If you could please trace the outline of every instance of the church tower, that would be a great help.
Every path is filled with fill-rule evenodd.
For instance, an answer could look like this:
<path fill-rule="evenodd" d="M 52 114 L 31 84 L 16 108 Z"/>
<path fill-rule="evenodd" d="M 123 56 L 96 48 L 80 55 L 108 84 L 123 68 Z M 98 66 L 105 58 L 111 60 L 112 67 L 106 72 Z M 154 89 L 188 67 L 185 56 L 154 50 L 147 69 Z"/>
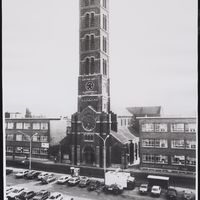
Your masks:
<path fill-rule="evenodd" d="M 117 131 L 117 122 L 116 115 L 110 111 L 110 95 L 109 72 L 109 23 L 108 0 L 80 0 L 80 29 L 79 27 L 80 35 L 79 48 L 80 58 L 78 84 L 78 105 L 77 112 L 72 115 L 71 152 L 71 156 L 72 164 L 79 165 L 103 166 L 103 141 L 109 134 L 111 130 Z M 107 159 L 109 164 L 109 147 L 107 149 Z M 107 144 L 109 146 L 109 140 Z"/>
<path fill-rule="evenodd" d="M 104 112 L 108 113 L 110 111 L 109 76 L 109 42 L 108 21 L 109 17 L 108 8 L 108 0 L 80 0 L 80 58 L 79 79 L 78 108 L 78 112 L 80 112 L 88 106 L 92 106 L 97 112 Z"/>

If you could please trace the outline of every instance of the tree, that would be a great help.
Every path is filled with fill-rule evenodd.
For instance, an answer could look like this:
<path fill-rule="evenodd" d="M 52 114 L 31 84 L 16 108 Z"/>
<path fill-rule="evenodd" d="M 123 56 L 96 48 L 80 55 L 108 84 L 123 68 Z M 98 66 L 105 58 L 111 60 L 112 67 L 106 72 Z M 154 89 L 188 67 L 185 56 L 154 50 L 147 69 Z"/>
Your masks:
<path fill-rule="evenodd" d="M 50 146 L 48 150 L 48 154 L 51 156 L 57 156 L 59 153 L 59 145 L 53 145 L 55 146 Z"/>

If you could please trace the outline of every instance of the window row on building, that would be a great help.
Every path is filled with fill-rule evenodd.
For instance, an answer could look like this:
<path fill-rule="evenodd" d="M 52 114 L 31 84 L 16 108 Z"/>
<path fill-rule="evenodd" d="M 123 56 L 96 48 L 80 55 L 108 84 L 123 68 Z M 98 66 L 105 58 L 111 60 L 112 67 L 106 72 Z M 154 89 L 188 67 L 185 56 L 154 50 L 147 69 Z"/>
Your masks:
<path fill-rule="evenodd" d="M 196 132 L 196 124 L 194 123 L 186 123 L 188 124 L 182 123 L 173 123 L 168 125 L 167 123 L 144 123 L 143 125 L 142 123 L 141 130 L 143 132 Z"/>
<path fill-rule="evenodd" d="M 172 140 L 171 141 L 171 148 L 176 149 L 196 149 L 196 141 L 194 140 L 188 140 L 178 139 L 174 139 Z M 142 147 L 146 147 L 161 148 L 168 148 L 168 140 L 166 139 L 142 139 Z"/>
<path fill-rule="evenodd" d="M 94 135 L 92 134 L 85 134 L 84 136 L 84 140 L 87 141 L 94 141 Z"/>
<path fill-rule="evenodd" d="M 22 129 L 27 130 L 31 129 L 36 130 L 48 130 L 48 123 L 44 122 L 32 122 L 34 123 L 26 122 L 7 122 L 6 125 L 6 129 L 13 129 L 24 130 Z"/>
<path fill-rule="evenodd" d="M 196 159 L 195 157 L 180 155 L 176 155 L 170 156 L 164 155 L 148 154 L 142 154 L 142 161 L 143 163 L 160 164 L 169 164 L 170 159 L 171 160 L 171 164 L 174 165 L 180 165 L 195 166 L 196 164 Z"/>
<path fill-rule="evenodd" d="M 30 137 L 22 134 L 6 134 L 6 141 L 27 141 L 31 140 L 28 138 Z M 35 142 L 48 142 L 48 136 L 44 135 L 36 135 L 32 137 L 32 141 Z"/>
<path fill-rule="evenodd" d="M 6 152 L 9 153 L 14 153 L 12 152 L 18 153 L 29 154 L 30 152 L 30 148 L 28 147 L 24 147 L 20 146 L 16 147 L 10 146 L 6 146 Z M 48 148 L 32 148 L 32 154 L 34 154 L 47 155 L 48 153 Z"/>

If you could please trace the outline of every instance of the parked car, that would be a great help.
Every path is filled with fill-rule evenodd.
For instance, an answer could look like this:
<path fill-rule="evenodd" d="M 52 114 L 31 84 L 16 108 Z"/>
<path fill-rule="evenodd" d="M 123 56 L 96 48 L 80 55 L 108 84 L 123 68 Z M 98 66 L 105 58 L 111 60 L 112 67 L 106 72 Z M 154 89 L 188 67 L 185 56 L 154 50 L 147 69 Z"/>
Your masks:
<path fill-rule="evenodd" d="M 63 184 L 68 182 L 71 177 L 70 175 L 68 176 L 61 176 L 57 181 L 58 184 Z"/>
<path fill-rule="evenodd" d="M 90 179 L 88 177 L 84 176 L 85 177 L 81 177 L 79 184 L 79 187 L 83 188 L 81 187 L 85 187 L 90 183 Z"/>
<path fill-rule="evenodd" d="M 147 194 L 149 190 L 149 185 L 147 184 L 141 184 L 139 188 L 140 195 L 141 194 Z"/>
<path fill-rule="evenodd" d="M 25 170 L 20 172 L 19 172 L 15 174 L 15 177 L 18 178 L 22 178 L 26 176 L 29 172 L 29 170 Z"/>
<path fill-rule="evenodd" d="M 42 190 L 38 192 L 33 198 L 33 200 L 44 200 L 48 199 L 49 195 L 50 197 L 50 192 L 46 190 Z"/>
<path fill-rule="evenodd" d="M 12 169 L 6 168 L 6 175 L 10 174 L 14 171 Z"/>
<path fill-rule="evenodd" d="M 64 198 L 62 194 L 57 192 L 55 192 L 51 194 L 47 200 L 63 200 Z"/>
<path fill-rule="evenodd" d="M 41 183 L 46 184 L 47 184 L 56 180 L 56 178 L 53 174 L 49 174 L 51 175 L 48 175 L 41 179 Z"/>
<path fill-rule="evenodd" d="M 112 184 L 108 186 L 104 186 L 103 191 L 104 189 L 104 192 L 108 193 L 108 192 L 112 193 L 116 195 L 121 194 L 123 191 L 123 187 L 117 184 Z"/>
<path fill-rule="evenodd" d="M 176 200 L 177 198 L 177 192 L 175 188 L 173 187 L 169 187 L 166 193 L 166 195 L 167 199 L 172 200 Z"/>
<path fill-rule="evenodd" d="M 99 181 L 95 180 L 91 180 L 91 181 L 88 186 L 87 189 L 89 191 L 93 191 L 99 188 L 101 184 Z"/>
<path fill-rule="evenodd" d="M 135 188 L 135 184 L 136 182 L 135 177 L 130 176 L 127 181 L 127 188 L 125 188 L 131 190 Z"/>
<path fill-rule="evenodd" d="M 16 187 L 14 186 L 7 186 L 6 189 L 6 195 L 7 195 L 13 191 Z"/>
<path fill-rule="evenodd" d="M 26 188 L 20 187 L 16 187 L 15 189 L 10 192 L 7 196 L 8 200 L 14 200 L 15 198 L 16 197 L 20 195 L 20 194 L 26 190 Z"/>
<path fill-rule="evenodd" d="M 30 171 L 26 176 L 27 179 L 34 179 L 38 177 L 41 173 L 42 172 L 34 171 Z"/>
<path fill-rule="evenodd" d="M 195 195 L 192 191 L 186 190 L 184 191 L 183 192 L 183 198 L 181 199 L 186 200 L 195 200 Z"/>
<path fill-rule="evenodd" d="M 28 200 L 33 198 L 36 194 L 34 191 L 25 191 L 23 192 L 14 199 L 18 200 Z"/>
<path fill-rule="evenodd" d="M 161 194 L 161 187 L 159 186 L 154 185 L 153 187 L 152 185 L 151 194 L 154 196 L 160 196 Z"/>
<path fill-rule="evenodd" d="M 73 186 L 78 184 L 80 181 L 80 177 L 73 177 L 69 179 L 68 184 L 69 186 Z"/>
<path fill-rule="evenodd" d="M 46 176 L 50 175 L 50 173 L 46 172 L 40 172 L 42 173 L 38 175 L 37 179 L 40 180 L 44 178 Z"/>

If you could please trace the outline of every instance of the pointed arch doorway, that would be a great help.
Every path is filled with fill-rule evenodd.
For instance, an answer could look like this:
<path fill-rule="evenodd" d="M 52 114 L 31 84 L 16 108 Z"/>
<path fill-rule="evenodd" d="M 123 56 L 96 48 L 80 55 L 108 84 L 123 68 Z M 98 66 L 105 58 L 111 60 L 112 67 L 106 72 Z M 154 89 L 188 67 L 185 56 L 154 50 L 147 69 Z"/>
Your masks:
<path fill-rule="evenodd" d="M 86 165 L 95 165 L 95 151 L 93 147 L 88 145 L 86 146 L 85 146 L 82 153 L 83 157 L 83 163 Z"/>

